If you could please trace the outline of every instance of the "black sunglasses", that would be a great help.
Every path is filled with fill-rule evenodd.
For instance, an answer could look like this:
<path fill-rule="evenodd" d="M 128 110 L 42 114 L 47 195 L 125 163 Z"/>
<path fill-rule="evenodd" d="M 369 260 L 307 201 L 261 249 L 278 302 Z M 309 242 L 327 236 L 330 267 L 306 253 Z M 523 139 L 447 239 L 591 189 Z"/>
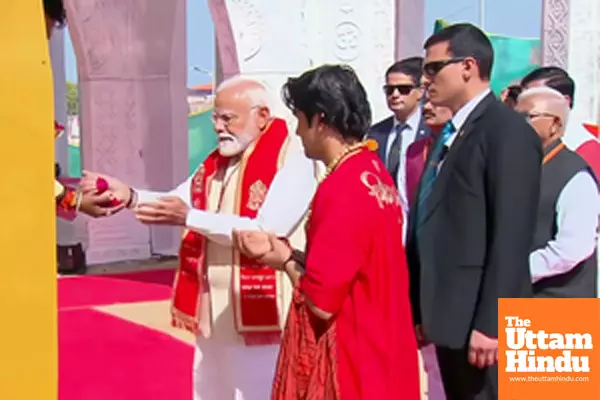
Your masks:
<path fill-rule="evenodd" d="M 428 76 L 432 77 L 438 74 L 442 69 L 451 64 L 458 63 L 464 61 L 467 57 L 455 57 L 450 59 L 435 61 L 431 61 L 423 65 L 423 73 Z"/>
<path fill-rule="evenodd" d="M 418 86 L 413 85 L 409 84 L 403 84 L 399 85 L 384 85 L 383 89 L 388 96 L 392 95 L 396 89 L 402 95 L 407 95 L 414 89 L 418 87 Z"/>

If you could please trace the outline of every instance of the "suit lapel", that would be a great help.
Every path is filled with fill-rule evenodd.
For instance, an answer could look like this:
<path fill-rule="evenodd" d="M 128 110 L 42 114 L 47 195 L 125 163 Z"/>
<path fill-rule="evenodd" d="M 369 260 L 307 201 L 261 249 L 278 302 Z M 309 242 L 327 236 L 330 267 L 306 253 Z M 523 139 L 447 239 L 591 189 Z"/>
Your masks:
<path fill-rule="evenodd" d="M 489 105 L 496 100 L 494 95 L 491 93 L 480 102 L 467 118 L 461 129 L 458 133 L 447 154 L 440 169 L 430 196 L 426 204 L 423 205 L 426 210 L 422 210 L 425 214 L 423 218 L 423 224 L 430 218 L 433 212 L 438 206 L 440 202 L 444 197 L 445 187 L 451 175 L 453 166 L 457 159 L 458 151 L 457 151 L 466 138 L 473 132 L 476 127 L 476 123 L 484 113 Z M 427 163 L 431 162 L 428 158 Z"/>
<path fill-rule="evenodd" d="M 423 117 L 421 117 L 419 126 L 417 132 L 415 136 L 415 142 L 417 141 L 428 137 L 431 136 L 431 132 L 429 128 L 425 123 Z"/>
<path fill-rule="evenodd" d="M 390 133 L 393 127 L 393 117 L 389 117 L 381 123 L 377 129 L 372 129 L 370 133 L 369 137 L 377 141 L 378 145 L 377 153 L 384 164 L 388 161 L 386 160 L 387 146 Z"/>

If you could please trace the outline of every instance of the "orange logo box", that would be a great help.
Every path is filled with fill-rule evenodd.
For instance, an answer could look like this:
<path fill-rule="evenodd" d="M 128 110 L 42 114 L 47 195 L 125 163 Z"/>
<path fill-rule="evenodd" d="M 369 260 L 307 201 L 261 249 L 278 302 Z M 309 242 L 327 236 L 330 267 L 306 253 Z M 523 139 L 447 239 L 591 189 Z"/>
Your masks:
<path fill-rule="evenodd" d="M 498 351 L 499 369 L 499 400 L 585 400 L 600 399 L 600 299 L 499 299 L 499 347 Z"/>

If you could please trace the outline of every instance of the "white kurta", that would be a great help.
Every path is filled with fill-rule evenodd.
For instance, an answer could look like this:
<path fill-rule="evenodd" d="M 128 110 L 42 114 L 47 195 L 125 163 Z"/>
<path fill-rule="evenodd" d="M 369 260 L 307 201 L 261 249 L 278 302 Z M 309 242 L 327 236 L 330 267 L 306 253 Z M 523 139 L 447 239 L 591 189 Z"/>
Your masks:
<path fill-rule="evenodd" d="M 207 211 L 191 210 L 187 220 L 187 227 L 202 233 L 208 238 L 207 247 L 208 280 L 210 288 L 210 336 L 198 337 L 194 365 L 194 400 L 264 400 L 269 398 L 279 345 L 245 346 L 242 337 L 236 332 L 232 305 L 231 270 L 232 263 L 231 234 L 233 229 L 261 229 L 274 232 L 278 235 L 289 237 L 293 247 L 303 248 L 305 239 L 303 220 L 316 189 L 315 164 L 306 158 L 297 138 L 293 138 L 288 149 L 284 164 L 274 179 L 255 220 L 236 215 L 234 202 L 239 174 L 239 163 L 231 163 L 223 176 L 216 176 L 211 185 Z M 283 326 L 291 298 L 292 289 L 288 279 L 283 279 L 285 287 L 280 306 L 280 319 Z M 190 178 L 168 195 L 177 195 L 190 206 Z M 138 191 L 139 201 L 151 201 L 164 194 L 146 191 Z"/>

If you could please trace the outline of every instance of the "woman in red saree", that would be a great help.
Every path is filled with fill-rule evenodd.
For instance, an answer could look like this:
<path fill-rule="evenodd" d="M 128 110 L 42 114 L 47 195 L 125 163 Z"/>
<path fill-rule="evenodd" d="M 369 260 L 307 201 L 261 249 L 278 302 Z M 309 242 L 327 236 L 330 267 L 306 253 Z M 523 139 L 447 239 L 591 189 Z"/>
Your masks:
<path fill-rule="evenodd" d="M 420 398 L 417 346 L 409 303 L 408 275 L 402 240 L 402 215 L 397 191 L 386 169 L 367 143 L 360 141 L 370 124 L 371 115 L 365 91 L 352 70 L 341 66 L 324 66 L 288 80 L 284 88 L 285 101 L 298 119 L 297 133 L 301 137 L 307 156 L 324 162 L 328 167 L 326 176 L 316 192 L 307 224 L 307 246 L 304 252 L 290 249 L 285 242 L 265 232 L 236 232 L 237 247 L 244 253 L 276 268 L 285 270 L 295 285 L 296 291 L 290 309 L 281 347 L 272 395 L 272 400 L 353 400 L 392 399 L 415 400 Z"/>

